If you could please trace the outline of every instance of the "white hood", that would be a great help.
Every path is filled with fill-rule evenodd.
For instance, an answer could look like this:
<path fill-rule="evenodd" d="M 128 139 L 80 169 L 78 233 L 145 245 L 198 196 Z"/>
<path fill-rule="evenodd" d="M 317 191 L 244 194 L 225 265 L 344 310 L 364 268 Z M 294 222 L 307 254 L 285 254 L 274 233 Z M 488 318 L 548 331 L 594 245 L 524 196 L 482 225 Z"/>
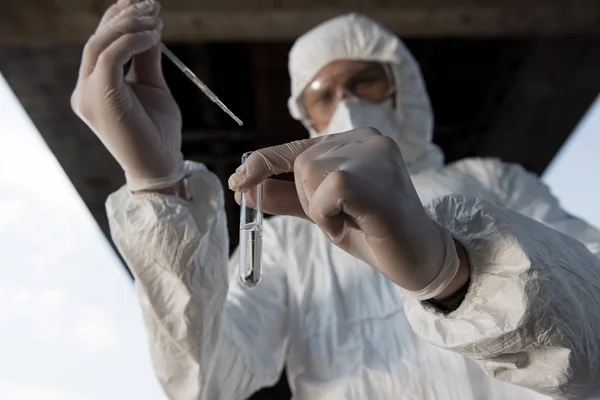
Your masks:
<path fill-rule="evenodd" d="M 443 162 L 443 156 L 439 148 L 431 143 L 433 132 L 433 114 L 423 79 L 418 64 L 400 39 L 378 23 L 363 15 L 352 13 L 333 18 L 319 25 L 297 39 L 290 52 L 288 66 L 291 82 L 291 95 L 288 101 L 288 107 L 292 117 L 301 121 L 310 130 L 308 122 L 304 116 L 298 102 L 301 93 L 323 67 L 336 60 L 353 60 L 376 61 L 391 64 L 397 89 L 396 100 L 396 118 L 401 128 L 394 138 L 402 149 L 402 135 L 418 138 L 421 145 L 418 150 L 420 154 L 411 156 L 420 167 L 440 166 Z M 412 170 L 418 165 L 410 165 Z"/>

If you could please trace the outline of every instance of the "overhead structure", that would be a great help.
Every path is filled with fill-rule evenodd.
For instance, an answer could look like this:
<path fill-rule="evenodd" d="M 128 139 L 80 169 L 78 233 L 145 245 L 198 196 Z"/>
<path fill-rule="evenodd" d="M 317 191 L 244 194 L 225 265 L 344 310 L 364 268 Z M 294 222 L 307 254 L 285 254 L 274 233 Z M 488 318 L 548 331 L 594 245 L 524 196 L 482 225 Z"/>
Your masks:
<path fill-rule="evenodd" d="M 316 24 L 336 15 L 351 11 L 362 12 L 385 24 L 403 37 L 462 36 L 504 36 L 529 35 L 600 34 L 600 2 L 596 0 L 531 0 L 527 1 L 507 0 L 339 0 L 335 1 L 309 0 L 166 0 L 161 3 L 165 27 L 165 40 L 180 42 L 209 41 L 240 41 L 291 40 Z M 94 30 L 101 15 L 110 2 L 103 0 L 4 0 L 0 17 L 0 44 L 30 45 L 83 43 Z"/>

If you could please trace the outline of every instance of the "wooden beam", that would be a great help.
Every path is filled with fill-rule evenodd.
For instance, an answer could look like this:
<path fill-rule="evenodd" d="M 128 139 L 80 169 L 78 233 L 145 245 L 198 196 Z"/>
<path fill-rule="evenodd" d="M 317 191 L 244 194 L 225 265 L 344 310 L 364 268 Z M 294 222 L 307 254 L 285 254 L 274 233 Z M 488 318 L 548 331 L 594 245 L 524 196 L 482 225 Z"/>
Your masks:
<path fill-rule="evenodd" d="M 459 1 L 449 0 L 380 0 L 369 2 L 353 0 L 338 0 L 334 5 L 324 6 L 323 2 L 314 0 L 243 0 L 208 0 L 204 1 L 180 0 L 176 1 L 164 1 L 162 13 L 165 22 L 164 41 L 250 41 L 291 40 L 322 21 L 342 13 L 353 11 L 363 12 L 381 22 L 401 36 L 485 36 L 571 34 L 589 34 L 600 35 L 600 2 L 596 0 L 536 0 L 526 1 L 504 0 Z M 0 18 L 0 44 L 33 45 L 84 43 L 94 30 L 107 3 L 96 0 L 5 0 Z"/>
<path fill-rule="evenodd" d="M 504 96 L 497 104 L 484 132 L 472 155 L 500 157 L 506 161 L 522 163 L 530 171 L 541 174 L 555 155 L 600 92 L 600 38 L 556 38 L 541 40 L 537 42 Z"/>

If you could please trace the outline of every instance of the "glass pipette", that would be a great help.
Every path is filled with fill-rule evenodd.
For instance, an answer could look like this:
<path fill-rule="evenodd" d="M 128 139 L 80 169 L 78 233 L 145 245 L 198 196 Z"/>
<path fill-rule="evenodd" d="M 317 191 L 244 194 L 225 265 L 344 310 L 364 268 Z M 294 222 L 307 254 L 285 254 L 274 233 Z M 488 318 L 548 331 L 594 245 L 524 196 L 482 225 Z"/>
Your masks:
<path fill-rule="evenodd" d="M 186 75 L 208 98 L 216 104 L 227 114 L 241 127 L 244 123 L 231 111 L 227 107 L 188 67 L 171 51 L 163 44 L 161 42 L 161 48 L 163 53 Z"/>

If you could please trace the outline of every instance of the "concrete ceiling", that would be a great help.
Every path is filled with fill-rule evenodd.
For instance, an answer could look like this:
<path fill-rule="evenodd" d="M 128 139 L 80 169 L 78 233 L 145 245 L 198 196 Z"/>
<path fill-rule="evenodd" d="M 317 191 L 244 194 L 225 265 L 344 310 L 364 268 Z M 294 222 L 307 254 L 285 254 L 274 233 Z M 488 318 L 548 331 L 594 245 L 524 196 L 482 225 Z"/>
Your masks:
<path fill-rule="evenodd" d="M 593 0 L 357 0 L 209 0 L 164 0 L 162 4 L 162 15 L 165 21 L 164 40 L 188 42 L 210 40 L 228 41 L 291 40 L 316 24 L 338 14 L 353 11 L 363 12 L 382 22 L 403 37 L 460 36 L 513 36 L 517 35 L 600 34 L 600 1 Z M 56 44 L 83 43 L 94 30 L 102 13 L 111 2 L 104 0 L 3 0 L 0 16 L 0 44 Z"/>

